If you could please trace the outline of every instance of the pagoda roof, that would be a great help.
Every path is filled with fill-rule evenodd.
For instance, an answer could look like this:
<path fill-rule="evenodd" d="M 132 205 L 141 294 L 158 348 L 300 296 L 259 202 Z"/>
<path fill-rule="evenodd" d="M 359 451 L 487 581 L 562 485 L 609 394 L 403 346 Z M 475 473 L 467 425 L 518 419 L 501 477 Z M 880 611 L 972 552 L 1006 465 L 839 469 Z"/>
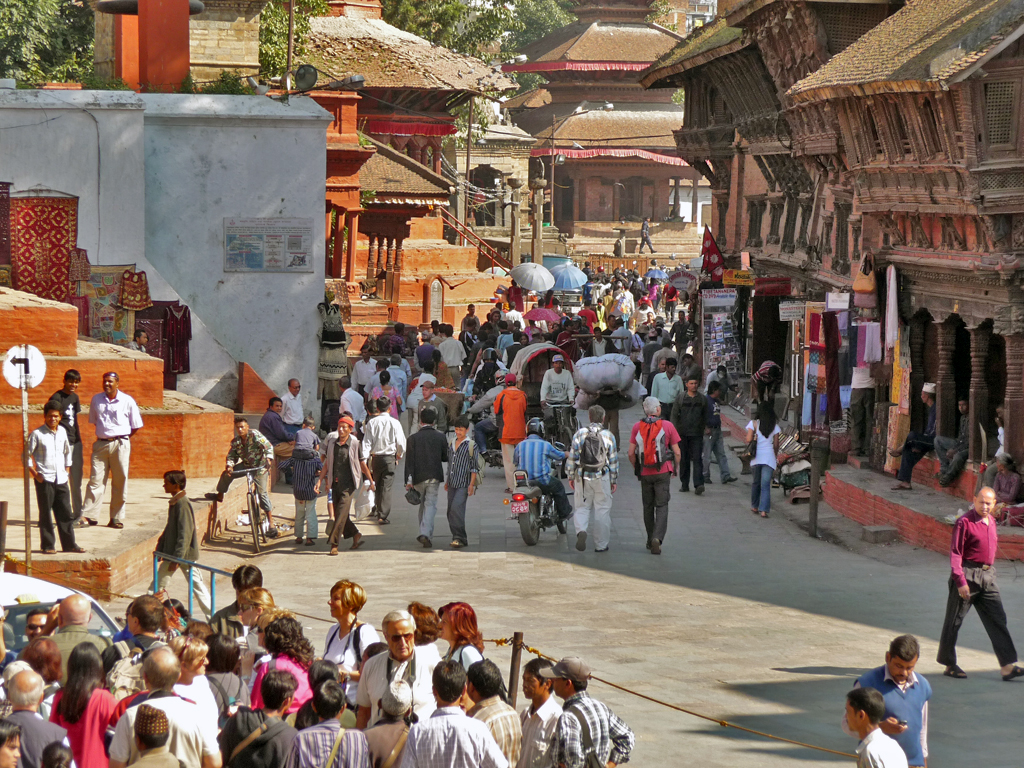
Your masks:
<path fill-rule="evenodd" d="M 452 188 L 448 180 L 404 154 L 361 133 L 361 140 L 370 142 L 376 151 L 359 170 L 360 188 L 376 193 L 371 204 L 410 205 L 447 205 Z"/>
<path fill-rule="evenodd" d="M 516 83 L 481 60 L 434 45 L 422 38 L 394 27 L 380 19 L 337 17 L 310 17 L 310 32 L 306 42 L 307 58 L 314 64 L 335 75 L 357 73 L 364 76 L 366 89 L 409 89 L 456 91 L 478 94 L 501 92 L 516 89 Z"/>
<path fill-rule="evenodd" d="M 680 43 L 657 61 L 643 74 L 640 83 L 644 88 L 659 87 L 666 87 L 659 82 L 745 47 L 750 42 L 743 39 L 743 29 L 729 26 L 724 18 L 718 18 L 710 24 L 697 28 Z"/>
<path fill-rule="evenodd" d="M 659 25 L 646 22 L 578 21 L 551 33 L 522 49 L 520 53 L 529 59 L 528 63 L 504 65 L 503 70 L 507 72 L 536 72 L 579 69 L 583 71 L 629 69 L 641 70 L 674 47 L 683 37 Z"/>
<path fill-rule="evenodd" d="M 604 110 L 601 103 L 583 102 L 577 105 L 561 103 L 540 107 L 517 117 L 515 122 L 537 139 L 538 145 L 550 147 L 553 121 L 555 146 L 559 148 L 573 148 L 574 143 L 578 144 L 577 149 L 592 149 L 598 147 L 647 148 L 675 153 L 674 131 L 680 129 L 683 123 L 683 108 L 671 103 L 648 104 L 641 102 L 618 103 L 613 110 Z"/>
<path fill-rule="evenodd" d="M 513 111 L 527 109 L 533 109 L 551 103 L 551 94 L 546 88 L 535 88 L 530 90 L 525 91 L 503 101 L 501 105 L 503 109 L 507 109 Z"/>
<path fill-rule="evenodd" d="M 810 102 L 851 95 L 919 90 L 939 90 L 966 77 L 1024 32 L 1024 7 L 1019 0 L 908 0 L 906 6 L 877 25 L 815 72 L 796 83 L 788 93 L 797 102 Z"/>

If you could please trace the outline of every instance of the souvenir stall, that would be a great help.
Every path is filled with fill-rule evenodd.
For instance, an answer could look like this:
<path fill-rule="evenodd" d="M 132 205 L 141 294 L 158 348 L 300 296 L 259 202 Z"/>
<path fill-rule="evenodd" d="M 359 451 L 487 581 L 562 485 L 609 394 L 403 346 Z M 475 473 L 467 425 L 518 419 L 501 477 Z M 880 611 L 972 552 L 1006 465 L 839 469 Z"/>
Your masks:
<path fill-rule="evenodd" d="M 699 292 L 700 337 L 702 341 L 702 365 L 705 371 L 713 371 L 720 365 L 725 365 L 731 380 L 736 380 L 743 374 L 743 365 L 740 348 L 740 338 L 737 332 L 735 312 L 738 291 L 731 289 L 704 289 Z"/>

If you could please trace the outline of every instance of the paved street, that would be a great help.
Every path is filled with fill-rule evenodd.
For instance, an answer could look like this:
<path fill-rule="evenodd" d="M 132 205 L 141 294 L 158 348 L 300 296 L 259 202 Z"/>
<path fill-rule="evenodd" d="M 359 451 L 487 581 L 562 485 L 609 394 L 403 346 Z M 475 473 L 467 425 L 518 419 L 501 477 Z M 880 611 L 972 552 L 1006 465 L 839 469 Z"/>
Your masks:
<path fill-rule="evenodd" d="M 811 538 L 787 514 L 806 520 L 806 506 L 791 509 L 776 490 L 772 517 L 766 521 L 749 513 L 749 479 L 723 488 L 713 465 L 714 482 L 703 497 L 673 492 L 668 535 L 660 558 L 646 552 L 639 487 L 630 471 L 621 478 L 614 511 L 610 553 L 576 553 L 572 527 L 568 537 L 545 531 L 538 546 L 526 547 L 501 501 L 505 481 L 497 470 L 488 470 L 483 489 L 469 504 L 470 549 L 451 552 L 442 500 L 432 551 L 416 543 L 415 513 L 397 492 L 390 527 L 362 526 L 368 540 L 360 551 L 328 559 L 323 536 L 316 548 L 294 548 L 291 537 L 257 560 L 279 604 L 327 618 L 327 589 L 343 576 L 363 583 L 370 598 L 361 618 L 377 625 L 384 612 L 418 599 L 436 607 L 451 600 L 465 600 L 477 608 L 485 638 L 501 638 L 522 630 L 527 643 L 553 656 L 577 653 L 591 662 L 596 674 L 643 693 L 747 727 L 849 753 L 856 743 L 838 729 L 845 696 L 857 674 L 882 662 L 890 638 L 905 631 L 918 635 L 924 648 L 919 667 L 935 688 L 931 716 L 931 768 L 958 767 L 982 761 L 991 768 L 1021 764 L 1007 715 L 1018 711 L 1024 683 L 1002 683 L 988 642 L 974 614 L 966 621 L 960 663 L 971 677 L 963 682 L 943 678 L 934 657 L 946 596 L 947 561 L 942 556 L 903 545 L 851 548 Z M 634 765 L 773 766 L 842 764 L 845 758 L 741 733 L 671 710 L 595 683 L 591 692 L 611 705 L 637 731 Z M 1002 565 L 1001 584 L 1012 631 L 1024 643 L 1024 585 L 1014 567 Z M 204 562 L 230 569 L 250 552 L 240 537 L 204 554 Z M 303 619 L 320 648 L 329 624 Z M 507 670 L 509 651 L 489 646 L 485 653 Z M 290 519 L 291 498 L 277 493 L 278 516 Z M 623 430 L 638 418 L 638 411 L 622 415 Z M 837 517 L 822 508 L 823 528 Z M 180 595 L 183 583 L 178 576 L 172 584 Z"/>

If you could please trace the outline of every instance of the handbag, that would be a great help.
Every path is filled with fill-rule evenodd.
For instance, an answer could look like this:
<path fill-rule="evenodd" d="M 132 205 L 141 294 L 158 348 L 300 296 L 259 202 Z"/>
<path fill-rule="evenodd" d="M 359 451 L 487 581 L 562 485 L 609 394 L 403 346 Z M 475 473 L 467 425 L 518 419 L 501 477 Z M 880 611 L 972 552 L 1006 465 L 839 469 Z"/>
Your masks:
<path fill-rule="evenodd" d="M 758 438 L 757 431 L 759 422 L 754 421 L 754 436 L 739 453 L 738 456 L 742 461 L 748 461 L 752 459 L 756 456 L 757 450 Z"/>
<path fill-rule="evenodd" d="M 876 295 L 877 291 L 877 287 L 875 273 L 874 260 L 871 253 L 865 253 L 862 257 L 852 287 L 855 294 L 869 294 Z"/>
<path fill-rule="evenodd" d="M 406 492 L 405 497 L 408 503 L 414 506 L 419 506 L 423 500 L 422 494 L 416 488 L 409 488 Z"/>

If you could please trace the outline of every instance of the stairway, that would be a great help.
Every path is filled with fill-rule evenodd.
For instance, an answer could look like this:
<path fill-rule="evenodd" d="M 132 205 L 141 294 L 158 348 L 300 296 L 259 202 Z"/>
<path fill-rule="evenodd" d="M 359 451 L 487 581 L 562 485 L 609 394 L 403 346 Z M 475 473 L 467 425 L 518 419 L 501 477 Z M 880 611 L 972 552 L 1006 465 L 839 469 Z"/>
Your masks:
<path fill-rule="evenodd" d="M 42 422 L 42 407 L 51 394 L 62 387 L 64 371 L 72 368 L 80 372 L 83 379 L 78 391 L 83 409 L 81 424 L 86 475 L 95 434 L 87 413 L 91 397 L 101 391 L 103 373 L 117 372 L 122 390 L 137 400 L 145 426 L 132 440 L 132 477 L 160 477 L 170 469 L 182 469 L 192 477 L 213 477 L 221 473 L 233 429 L 233 413 L 227 409 L 185 394 L 163 390 L 163 361 L 140 352 L 78 336 L 78 310 L 74 307 L 10 289 L 0 289 L 0 355 L 16 344 L 29 344 L 38 347 L 46 359 L 47 369 L 43 384 L 29 391 L 29 430 L 37 428 Z M 21 436 L 22 426 L 20 391 L 0 381 L 0 435 Z M 21 438 L 0 441 L 0 477 L 21 477 Z"/>

